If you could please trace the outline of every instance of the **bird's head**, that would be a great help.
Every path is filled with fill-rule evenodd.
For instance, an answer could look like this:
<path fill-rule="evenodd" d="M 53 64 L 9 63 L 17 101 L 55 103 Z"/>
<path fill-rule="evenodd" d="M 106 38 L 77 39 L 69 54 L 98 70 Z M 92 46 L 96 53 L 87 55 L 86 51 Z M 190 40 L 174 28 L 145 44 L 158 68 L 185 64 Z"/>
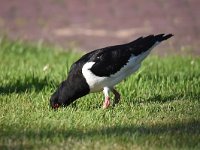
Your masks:
<path fill-rule="evenodd" d="M 90 90 L 88 85 L 86 83 L 84 78 L 80 76 L 78 77 L 74 75 L 73 74 L 72 78 L 68 78 L 60 84 L 56 91 L 53 94 L 50 99 L 50 107 L 54 109 L 56 109 L 60 107 L 65 107 L 69 105 L 76 100 L 81 97 L 89 93 Z"/>
<path fill-rule="evenodd" d="M 61 105 L 59 101 L 58 103 L 59 96 L 58 95 L 58 91 L 57 91 L 51 96 L 50 101 L 50 107 L 54 109 L 56 109 L 60 107 Z"/>
<path fill-rule="evenodd" d="M 59 86 L 57 90 L 53 93 L 50 99 L 50 107 L 54 109 L 58 109 L 60 107 L 65 107 L 72 103 L 73 102 L 72 97 L 73 93 L 70 91 L 73 91 L 69 89 L 69 86 L 67 82 L 65 81 L 63 81 Z"/>

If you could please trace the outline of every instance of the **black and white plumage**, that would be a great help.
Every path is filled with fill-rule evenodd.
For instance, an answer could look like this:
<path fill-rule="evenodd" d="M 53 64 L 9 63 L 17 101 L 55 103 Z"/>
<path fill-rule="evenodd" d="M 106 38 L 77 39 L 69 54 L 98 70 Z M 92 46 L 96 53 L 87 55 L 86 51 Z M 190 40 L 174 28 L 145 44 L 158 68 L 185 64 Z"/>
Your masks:
<path fill-rule="evenodd" d="M 161 42 L 173 36 L 172 34 L 163 35 L 165 34 L 161 34 L 157 35 L 150 35 L 146 37 L 141 37 L 129 43 L 121 45 L 112 46 L 100 49 L 98 49 L 88 53 L 83 56 L 71 66 L 67 79 L 61 83 L 56 92 L 52 95 L 50 100 L 50 104 L 52 108 L 57 108 L 61 106 L 67 106 L 77 99 L 90 93 L 91 92 L 96 92 L 103 91 L 105 97 L 105 101 L 103 107 L 103 108 L 107 108 L 110 104 L 109 91 L 113 92 L 115 99 L 114 104 L 118 103 L 120 99 L 120 95 L 114 88 L 115 85 L 138 70 L 141 66 L 141 62 L 148 56 L 152 48 Z"/>

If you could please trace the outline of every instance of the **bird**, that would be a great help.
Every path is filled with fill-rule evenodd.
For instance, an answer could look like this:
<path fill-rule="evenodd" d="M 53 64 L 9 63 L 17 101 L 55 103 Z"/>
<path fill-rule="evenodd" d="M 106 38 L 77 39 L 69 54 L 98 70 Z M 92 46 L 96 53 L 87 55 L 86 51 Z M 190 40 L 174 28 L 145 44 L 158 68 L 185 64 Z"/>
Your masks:
<path fill-rule="evenodd" d="M 140 37 L 133 41 L 128 43 L 119 45 L 111 46 L 94 50 L 84 55 L 71 66 L 67 76 L 66 80 L 62 81 L 56 90 L 50 98 L 50 107 L 54 109 L 58 109 L 60 107 L 67 107 L 76 100 L 90 93 L 99 92 L 103 91 L 105 99 L 103 103 L 103 108 L 105 109 L 111 105 L 110 94 L 111 91 L 114 95 L 114 100 L 113 105 L 120 103 L 120 93 L 115 89 L 115 85 L 121 82 L 121 81 L 137 71 L 141 66 L 142 61 L 148 56 L 153 48 L 160 43 L 172 37 L 174 34 L 160 34 L 154 35 L 152 34 L 144 37 Z"/>

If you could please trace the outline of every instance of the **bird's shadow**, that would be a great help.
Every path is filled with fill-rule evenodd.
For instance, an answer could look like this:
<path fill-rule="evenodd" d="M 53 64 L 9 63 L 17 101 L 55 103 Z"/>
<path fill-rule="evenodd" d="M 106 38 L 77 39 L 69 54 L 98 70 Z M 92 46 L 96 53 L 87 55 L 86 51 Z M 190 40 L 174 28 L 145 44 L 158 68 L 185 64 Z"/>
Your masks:
<path fill-rule="evenodd" d="M 144 98 L 139 98 L 132 101 L 128 101 L 131 103 L 134 105 L 134 104 L 145 103 L 162 103 L 171 102 L 177 100 L 184 99 L 182 98 L 189 99 L 200 99 L 200 93 L 193 93 L 190 92 L 186 93 L 174 93 L 170 95 L 165 95 L 157 94 L 150 97 L 146 99 Z"/>

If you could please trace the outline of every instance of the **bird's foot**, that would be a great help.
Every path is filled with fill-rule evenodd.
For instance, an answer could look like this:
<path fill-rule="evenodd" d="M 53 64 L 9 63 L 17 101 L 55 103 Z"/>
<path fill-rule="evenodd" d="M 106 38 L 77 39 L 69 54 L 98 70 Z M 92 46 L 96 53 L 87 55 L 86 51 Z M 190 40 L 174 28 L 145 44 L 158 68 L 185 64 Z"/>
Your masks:
<path fill-rule="evenodd" d="M 106 97 L 103 105 L 103 109 L 105 109 L 109 107 L 110 105 L 110 98 L 108 97 Z"/>

